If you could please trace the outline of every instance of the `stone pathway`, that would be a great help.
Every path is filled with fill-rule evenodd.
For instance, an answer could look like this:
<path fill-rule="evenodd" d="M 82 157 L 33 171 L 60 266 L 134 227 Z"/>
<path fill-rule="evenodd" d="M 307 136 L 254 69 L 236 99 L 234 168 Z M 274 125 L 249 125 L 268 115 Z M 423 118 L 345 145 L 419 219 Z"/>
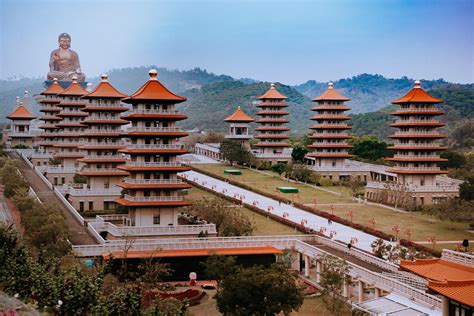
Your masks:
<path fill-rule="evenodd" d="M 22 158 L 17 159 L 19 163 L 18 168 L 23 176 L 34 190 L 39 198 L 44 203 L 48 203 L 57 206 L 62 212 L 68 224 L 70 233 L 69 240 L 74 245 L 86 245 L 97 244 L 97 241 L 91 236 L 86 228 L 80 223 L 76 219 L 61 202 L 57 196 L 46 185 L 30 167 L 26 163 Z"/>
<path fill-rule="evenodd" d="M 304 223 L 306 227 L 311 228 L 316 231 L 323 229 L 326 236 L 333 235 L 334 239 L 340 240 L 345 243 L 349 243 L 353 237 L 358 240 L 354 245 L 359 248 L 370 252 L 372 251 L 371 244 L 377 237 L 338 223 L 333 222 L 330 226 L 327 219 L 302 210 L 291 205 L 284 204 L 272 199 L 216 179 L 194 171 L 188 171 L 180 174 L 189 179 L 214 191 L 222 193 L 228 196 L 238 198 L 249 204 L 255 204 L 255 206 L 265 211 L 270 209 L 271 213 L 281 216 L 285 216 L 287 219 L 299 224 Z"/>

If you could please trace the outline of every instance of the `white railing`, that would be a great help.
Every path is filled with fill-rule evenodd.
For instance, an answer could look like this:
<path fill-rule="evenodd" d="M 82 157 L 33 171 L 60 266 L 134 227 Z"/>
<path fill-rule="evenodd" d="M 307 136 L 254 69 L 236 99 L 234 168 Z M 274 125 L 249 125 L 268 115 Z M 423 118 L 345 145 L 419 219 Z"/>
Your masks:
<path fill-rule="evenodd" d="M 183 145 L 181 144 L 136 144 L 129 144 L 127 147 L 131 149 L 183 149 Z"/>
<path fill-rule="evenodd" d="M 56 137 L 59 135 L 55 132 L 41 132 L 43 133 L 39 133 L 38 136 L 41 137 Z"/>
<path fill-rule="evenodd" d="M 174 115 L 175 114 L 179 114 L 179 111 L 175 110 L 160 110 L 142 109 L 133 109 L 126 112 L 126 115 L 135 114 L 170 114 Z"/>
<path fill-rule="evenodd" d="M 401 135 L 437 135 L 441 134 L 440 132 L 432 131 L 420 131 L 416 130 L 418 131 L 397 131 L 394 135 L 394 136 Z"/>
<path fill-rule="evenodd" d="M 412 112 L 410 111 L 420 112 L 418 111 L 427 112 L 439 111 L 441 110 L 435 107 L 429 108 L 421 108 L 411 107 L 409 108 L 402 108 L 396 111 L 397 112 Z"/>
<path fill-rule="evenodd" d="M 43 106 L 42 110 L 44 111 L 41 112 L 48 112 L 44 110 L 46 110 L 51 111 L 55 111 L 59 112 L 63 109 L 62 108 L 54 106 Z"/>
<path fill-rule="evenodd" d="M 424 186 L 420 186 L 411 184 L 406 184 L 406 190 L 410 192 L 456 192 L 459 190 L 459 186 L 457 184 L 447 185 Z M 391 184 L 388 182 L 372 181 L 368 181 L 366 187 L 373 189 L 390 189 Z"/>
<path fill-rule="evenodd" d="M 202 143 L 196 143 L 195 148 L 201 149 L 203 150 L 207 150 L 216 153 L 220 153 L 220 149 L 217 147 L 212 146 Z"/>
<path fill-rule="evenodd" d="M 260 142 L 256 144 L 257 146 L 261 145 L 270 146 L 268 147 L 275 146 L 280 146 L 282 145 L 289 146 L 289 144 L 284 142 L 262 142 L 264 141 Z"/>
<path fill-rule="evenodd" d="M 183 196 L 144 196 L 138 197 L 125 194 L 125 199 L 135 202 L 155 202 L 153 201 L 162 202 L 172 201 L 170 202 L 177 201 L 183 201 Z"/>
<path fill-rule="evenodd" d="M 231 134 L 227 134 L 223 137 L 233 139 L 246 139 L 253 138 L 253 135 L 251 134 L 241 135 Z"/>
<path fill-rule="evenodd" d="M 283 153 L 279 154 L 271 153 L 257 153 L 253 155 L 258 158 L 291 158 L 291 153 Z"/>
<path fill-rule="evenodd" d="M 98 222 L 117 221 L 121 221 L 128 220 L 131 218 L 127 215 L 121 214 L 112 214 L 110 215 L 97 215 L 96 217 L 96 221 Z"/>
<path fill-rule="evenodd" d="M 85 154 L 84 159 L 125 159 L 127 158 L 123 155 L 86 155 Z"/>
<path fill-rule="evenodd" d="M 125 172 L 121 170 L 116 168 L 99 168 L 85 167 L 80 170 L 82 172 L 117 172 L 122 173 Z"/>
<path fill-rule="evenodd" d="M 454 262 L 472 267 L 474 267 L 474 255 L 451 250 L 447 249 L 443 249 L 442 254 L 442 259 L 447 260 Z"/>
<path fill-rule="evenodd" d="M 290 138 L 282 132 L 283 133 L 263 133 L 256 135 L 259 137 L 264 137 L 264 138 L 266 137 L 271 138 L 277 136 L 283 136 L 287 138 Z M 245 135 L 243 136 L 247 136 L 249 135 Z M 229 135 L 232 136 L 234 135 Z"/>
<path fill-rule="evenodd" d="M 59 113 L 59 114 L 76 115 L 80 114 L 78 115 L 82 116 L 88 116 L 88 114 L 84 112 L 80 111 L 64 110 Z"/>
<path fill-rule="evenodd" d="M 439 123 L 439 121 L 435 120 L 418 120 L 412 119 L 410 120 L 395 120 L 394 123 Z"/>
<path fill-rule="evenodd" d="M 53 186 L 48 180 L 41 172 L 38 168 L 34 168 L 34 171 L 39 177 L 47 186 L 49 189 L 53 189 Z"/>
<path fill-rule="evenodd" d="M 438 171 L 441 169 L 438 167 L 434 167 L 420 166 L 416 167 L 412 166 L 395 166 L 390 168 L 400 170 L 411 170 L 415 171 L 422 170 L 427 170 Z"/>
<path fill-rule="evenodd" d="M 310 119 L 315 120 L 329 120 L 336 119 L 347 118 L 347 115 L 343 114 L 343 113 L 338 115 L 332 114 L 324 114 L 320 113 L 315 115 Z"/>
<path fill-rule="evenodd" d="M 327 123 L 323 122 L 325 123 L 315 124 L 309 128 L 323 128 L 327 126 L 332 127 L 351 127 L 346 124 L 329 123 Z"/>
<path fill-rule="evenodd" d="M 107 188 L 109 189 L 101 188 L 85 188 L 81 189 L 69 188 L 60 188 L 59 190 L 64 194 L 68 193 L 72 196 L 112 196 L 119 197 L 121 194 L 122 189 L 117 187 L 118 188 Z"/>
<path fill-rule="evenodd" d="M 39 166 L 36 168 L 43 172 L 52 173 L 76 173 L 78 170 L 78 168 L 72 167 L 54 166 Z"/>
<path fill-rule="evenodd" d="M 108 129 L 103 128 L 99 129 L 95 128 L 90 128 L 85 130 L 85 133 L 119 133 L 123 132 L 118 128 Z"/>
<path fill-rule="evenodd" d="M 124 179 L 124 182 L 132 184 L 181 184 L 186 183 L 179 179 L 138 179 L 128 178 L 128 177 Z"/>
<path fill-rule="evenodd" d="M 79 155 L 83 155 L 86 154 L 82 151 L 68 152 L 66 152 L 59 151 L 54 154 L 55 156 L 66 157 L 64 158 L 71 157 L 75 158 L 78 157 Z"/>
<path fill-rule="evenodd" d="M 330 137 L 335 136 L 344 136 L 349 137 L 349 135 L 347 133 L 343 132 L 341 133 L 314 133 L 310 136 L 326 136 Z"/>
<path fill-rule="evenodd" d="M 61 193 L 57 188 L 54 188 L 54 192 L 56 196 L 60 199 L 63 204 L 74 216 L 83 226 L 84 224 L 84 219 L 70 203 L 64 197 Z"/>
<path fill-rule="evenodd" d="M 439 144 L 434 142 L 432 143 L 403 143 L 397 142 L 393 145 L 396 147 L 437 147 L 441 146 Z"/>
<path fill-rule="evenodd" d="M 112 223 L 108 222 L 103 222 L 101 221 L 97 227 L 93 221 L 88 224 L 97 229 L 97 228 L 104 230 L 117 237 L 122 236 L 159 236 L 181 234 L 190 234 L 195 235 L 206 231 L 211 234 L 217 234 L 215 224 L 195 225 L 181 225 L 159 226 L 118 226 Z"/>
<path fill-rule="evenodd" d="M 178 128 L 166 127 L 131 127 L 133 128 L 129 128 L 125 131 L 130 132 L 180 132 L 182 131 Z"/>
<path fill-rule="evenodd" d="M 113 101 L 109 101 L 106 103 L 103 101 L 100 102 L 102 103 L 95 102 L 97 101 L 91 101 L 88 105 L 88 107 L 110 107 L 112 108 L 123 107 L 125 106 L 118 101 L 117 102 Z"/>
<path fill-rule="evenodd" d="M 112 147 L 121 146 L 126 146 L 125 143 L 121 142 L 85 142 L 81 144 L 84 146 L 96 146 L 100 147 L 107 146 L 114 146 Z"/>
<path fill-rule="evenodd" d="M 181 167 L 182 165 L 181 163 L 177 162 L 128 162 L 127 161 L 126 166 L 139 167 Z"/>
<path fill-rule="evenodd" d="M 284 118 L 272 118 L 262 117 L 262 118 L 256 121 L 256 123 L 273 123 L 271 122 L 277 123 L 281 123 L 283 124 L 288 122 L 288 120 Z"/>
<path fill-rule="evenodd" d="M 438 155 L 394 155 L 393 159 L 394 158 L 440 158 L 440 156 Z"/>
<path fill-rule="evenodd" d="M 10 132 L 9 135 L 11 137 L 26 137 L 30 138 L 36 136 L 36 133 L 30 132 Z"/>

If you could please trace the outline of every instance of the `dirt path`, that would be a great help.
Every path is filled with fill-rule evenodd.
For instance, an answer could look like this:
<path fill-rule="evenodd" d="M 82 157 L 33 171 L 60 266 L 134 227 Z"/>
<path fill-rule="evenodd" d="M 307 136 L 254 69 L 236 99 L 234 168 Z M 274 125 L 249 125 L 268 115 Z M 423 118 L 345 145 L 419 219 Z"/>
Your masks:
<path fill-rule="evenodd" d="M 68 224 L 70 233 L 69 240 L 74 245 L 84 245 L 97 244 L 97 241 L 90 235 L 88 231 L 67 209 L 61 202 L 51 189 L 49 189 L 46 185 L 30 167 L 22 159 L 18 159 L 18 156 L 13 157 L 19 162 L 18 169 L 34 190 L 42 202 L 46 204 L 51 204 L 57 206 L 62 212 Z"/>

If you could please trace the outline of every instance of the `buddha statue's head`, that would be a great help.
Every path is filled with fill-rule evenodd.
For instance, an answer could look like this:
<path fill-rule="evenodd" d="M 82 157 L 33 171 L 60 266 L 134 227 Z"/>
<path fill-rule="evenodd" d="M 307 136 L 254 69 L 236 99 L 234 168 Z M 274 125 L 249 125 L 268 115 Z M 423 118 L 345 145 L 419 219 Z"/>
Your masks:
<path fill-rule="evenodd" d="M 71 40 L 71 38 L 69 34 L 67 33 L 61 33 L 58 38 L 59 45 L 62 49 L 66 49 L 70 48 Z"/>

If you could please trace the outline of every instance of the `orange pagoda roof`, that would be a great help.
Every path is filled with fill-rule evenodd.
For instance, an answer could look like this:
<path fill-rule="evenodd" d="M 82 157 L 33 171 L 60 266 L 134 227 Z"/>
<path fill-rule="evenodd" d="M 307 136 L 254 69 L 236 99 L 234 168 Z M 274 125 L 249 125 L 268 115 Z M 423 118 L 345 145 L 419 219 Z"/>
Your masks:
<path fill-rule="evenodd" d="M 254 121 L 254 119 L 241 110 L 240 106 L 238 106 L 238 109 L 231 115 L 224 119 L 224 121 L 229 122 L 250 122 Z"/>
<path fill-rule="evenodd" d="M 444 101 L 443 100 L 433 97 L 426 92 L 426 91 L 422 89 L 420 85 L 420 81 L 415 81 L 415 87 L 411 90 L 404 96 L 398 99 L 392 101 L 392 104 L 415 103 L 413 102 L 424 103 L 441 103 Z"/>
<path fill-rule="evenodd" d="M 472 280 L 454 281 L 439 282 L 433 281 L 429 281 L 428 288 L 442 295 L 451 299 L 467 305 L 474 308 L 474 279 L 470 279 Z"/>
<path fill-rule="evenodd" d="M 197 249 L 160 250 L 138 251 L 128 251 L 126 254 L 122 251 L 117 251 L 103 254 L 104 259 L 123 259 L 152 258 L 175 257 L 192 257 L 216 255 L 254 255 L 277 254 L 281 254 L 281 250 L 270 246 L 264 246 L 262 247 L 253 247 L 231 248 L 219 248 Z"/>
<path fill-rule="evenodd" d="M 127 97 L 127 95 L 121 93 L 108 82 L 108 75 L 106 74 L 102 74 L 101 77 L 102 80 L 93 91 L 83 96 L 83 98 L 112 98 L 121 99 Z"/>
<path fill-rule="evenodd" d="M 187 100 L 185 97 L 179 96 L 169 91 L 164 85 L 160 83 L 157 79 L 158 72 L 154 69 L 149 71 L 150 79 L 137 91 L 129 97 L 124 99 L 124 102 L 130 103 L 134 100 L 153 100 L 168 101 L 172 101 L 176 103 L 183 102 Z"/>
<path fill-rule="evenodd" d="M 15 111 L 6 116 L 9 119 L 27 119 L 32 120 L 30 119 L 35 119 L 37 116 L 31 113 L 27 108 L 23 106 L 23 103 L 20 103 L 18 107 L 15 110 Z"/>
<path fill-rule="evenodd" d="M 65 96 L 82 96 L 88 94 L 88 91 L 86 90 L 78 83 L 77 78 L 73 77 L 72 82 L 63 92 L 59 93 L 58 94 L 58 95 Z"/>
<path fill-rule="evenodd" d="M 343 101 L 348 101 L 351 99 L 341 95 L 338 91 L 333 88 L 333 83 L 329 81 L 327 90 L 317 97 L 312 99 L 312 101 L 322 101 L 326 100 Z"/>
<path fill-rule="evenodd" d="M 474 280 L 474 267 L 464 265 L 447 260 L 436 258 L 438 259 L 419 259 L 412 261 L 400 260 L 400 266 L 402 269 L 407 270 L 427 279 L 437 281 L 439 282 L 447 280 L 453 280 L 457 281 L 464 280 Z"/>
<path fill-rule="evenodd" d="M 272 83 L 270 89 L 265 93 L 257 98 L 258 99 L 286 99 L 289 98 L 277 91 L 276 87 L 275 89 L 275 84 Z"/>
<path fill-rule="evenodd" d="M 55 95 L 63 92 L 64 90 L 59 84 L 57 79 L 55 78 L 54 78 L 52 83 L 49 88 L 39 94 L 43 95 Z"/>

